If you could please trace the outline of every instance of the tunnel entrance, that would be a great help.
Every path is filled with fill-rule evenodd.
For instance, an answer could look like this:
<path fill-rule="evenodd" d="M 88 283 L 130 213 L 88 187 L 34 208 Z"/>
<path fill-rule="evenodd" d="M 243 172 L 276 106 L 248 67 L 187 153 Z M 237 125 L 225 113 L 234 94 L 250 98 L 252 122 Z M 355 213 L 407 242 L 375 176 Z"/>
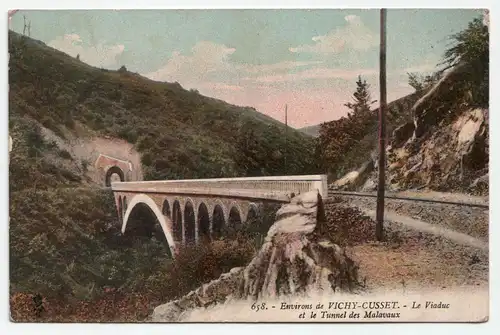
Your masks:
<path fill-rule="evenodd" d="M 121 182 L 125 181 L 125 177 L 123 172 L 120 168 L 116 166 L 111 166 L 107 171 L 105 177 L 105 186 L 107 187 L 111 187 L 111 182 L 114 181 L 121 181 Z"/>

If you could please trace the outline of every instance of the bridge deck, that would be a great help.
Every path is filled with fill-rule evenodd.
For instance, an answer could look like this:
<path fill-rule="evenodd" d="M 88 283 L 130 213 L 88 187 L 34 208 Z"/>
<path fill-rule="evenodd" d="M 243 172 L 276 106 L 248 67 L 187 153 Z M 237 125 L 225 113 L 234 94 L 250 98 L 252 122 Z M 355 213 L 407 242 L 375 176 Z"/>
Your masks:
<path fill-rule="evenodd" d="M 118 192 L 169 194 L 199 195 L 254 199 L 264 199 L 283 202 L 289 201 L 292 193 L 297 194 L 317 189 L 323 198 L 327 196 L 327 182 L 326 175 L 301 175 L 299 176 L 246 177 L 242 178 L 225 178 L 203 179 L 179 180 L 142 181 L 134 182 L 113 182 L 111 186 L 113 191 Z"/>

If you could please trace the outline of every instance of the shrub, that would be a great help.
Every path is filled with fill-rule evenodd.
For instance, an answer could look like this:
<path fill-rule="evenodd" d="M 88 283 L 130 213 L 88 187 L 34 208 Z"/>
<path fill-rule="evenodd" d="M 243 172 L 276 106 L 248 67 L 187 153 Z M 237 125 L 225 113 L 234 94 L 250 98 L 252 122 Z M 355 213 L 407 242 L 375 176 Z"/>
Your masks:
<path fill-rule="evenodd" d="M 181 246 L 175 260 L 169 262 L 156 273 L 146 280 L 146 289 L 157 293 L 159 299 L 163 302 L 179 298 L 205 283 L 217 278 L 223 273 L 227 272 L 235 267 L 245 266 L 249 263 L 256 253 L 256 249 L 252 240 L 245 240 L 241 239 L 221 240 L 206 244 L 190 245 Z"/>
<path fill-rule="evenodd" d="M 58 151 L 58 154 L 61 158 L 66 159 L 72 159 L 72 157 L 70 153 L 65 149 L 62 149 Z"/>

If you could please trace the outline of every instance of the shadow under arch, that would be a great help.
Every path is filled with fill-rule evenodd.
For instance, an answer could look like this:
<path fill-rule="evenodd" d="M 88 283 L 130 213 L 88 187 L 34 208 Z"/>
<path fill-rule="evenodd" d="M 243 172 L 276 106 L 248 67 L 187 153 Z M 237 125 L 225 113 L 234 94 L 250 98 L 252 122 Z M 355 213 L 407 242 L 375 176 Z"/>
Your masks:
<path fill-rule="evenodd" d="M 252 204 L 252 205 L 249 206 L 247 216 L 247 222 L 255 220 L 259 217 L 259 211 L 257 207 L 257 206 Z"/>
<path fill-rule="evenodd" d="M 227 223 L 228 228 L 228 232 L 229 234 L 233 234 L 240 230 L 242 226 L 242 222 L 241 215 L 239 210 L 236 206 L 232 206 L 230 210 L 228 220 L 228 225 Z"/>
<path fill-rule="evenodd" d="M 194 209 L 193 204 L 189 201 L 188 200 L 185 204 L 184 214 L 185 230 L 185 237 L 186 243 L 194 243 L 196 238 L 195 233 L 196 235 L 196 226 Z"/>
<path fill-rule="evenodd" d="M 149 208 L 156 217 L 161 226 L 167 242 L 171 258 L 175 253 L 175 244 L 164 217 L 163 217 L 162 213 L 154 201 L 148 196 L 144 194 L 138 194 L 133 197 L 128 206 L 125 213 L 122 228 L 122 234 L 125 234 L 127 224 L 130 216 L 134 208 L 139 204 L 143 204 L 149 207 Z"/>
<path fill-rule="evenodd" d="M 165 199 L 163 203 L 162 210 L 162 214 L 170 218 L 171 218 L 171 212 L 170 205 L 168 201 L 168 199 Z"/>
<path fill-rule="evenodd" d="M 174 240 L 177 242 L 183 242 L 183 218 L 180 204 L 179 200 L 175 200 L 173 204 L 172 217 L 173 230 Z"/>
<path fill-rule="evenodd" d="M 209 214 L 207 206 L 203 203 L 202 202 L 199 206 L 198 211 L 198 237 L 199 241 L 204 242 L 209 242 L 210 240 L 210 221 Z"/>
<path fill-rule="evenodd" d="M 106 171 L 105 180 L 105 185 L 106 187 L 110 187 L 111 185 L 111 177 L 113 174 L 117 174 L 119 177 L 121 182 L 124 182 L 125 180 L 125 176 L 123 171 L 117 166 L 112 166 Z"/>
<path fill-rule="evenodd" d="M 218 205 L 215 205 L 212 217 L 212 238 L 214 239 L 218 239 L 222 237 L 224 228 L 226 223 L 225 218 L 224 211 L 221 205 L 217 204 Z"/>

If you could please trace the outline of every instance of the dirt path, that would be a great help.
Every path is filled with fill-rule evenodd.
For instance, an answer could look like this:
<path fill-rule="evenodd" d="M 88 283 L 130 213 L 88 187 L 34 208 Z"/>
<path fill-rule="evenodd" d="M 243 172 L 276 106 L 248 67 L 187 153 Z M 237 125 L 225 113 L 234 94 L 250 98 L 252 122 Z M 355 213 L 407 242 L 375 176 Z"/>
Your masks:
<path fill-rule="evenodd" d="M 488 243 L 468 235 L 456 231 L 432 224 L 390 211 L 386 210 L 384 214 L 386 221 L 393 222 L 397 222 L 403 224 L 404 226 L 414 230 L 439 236 L 446 238 L 458 244 L 480 249 L 484 251 L 488 251 Z M 364 208 L 360 208 L 363 212 L 374 220 L 376 219 L 376 211 Z"/>
<path fill-rule="evenodd" d="M 440 291 L 458 287 L 476 288 L 488 286 L 489 268 L 488 241 L 467 233 L 469 229 L 462 227 L 462 231 L 457 231 L 458 223 L 464 221 L 459 219 L 455 225 L 441 223 L 445 216 L 456 216 L 461 219 L 468 215 L 463 208 L 444 208 L 433 205 L 420 206 L 411 203 L 415 208 L 415 212 L 401 212 L 385 207 L 385 227 L 386 242 L 375 242 L 375 203 L 370 199 L 344 198 L 335 200 L 326 202 L 325 209 L 329 224 L 337 228 L 348 241 L 352 257 L 359 265 L 360 276 L 370 290 L 385 289 L 398 291 L 431 289 Z M 484 223 L 484 217 L 481 222 L 471 219 L 471 225 Z M 480 217 L 477 212 L 475 217 Z"/>
<path fill-rule="evenodd" d="M 487 262 L 471 264 L 469 260 L 462 257 L 457 257 L 452 253 L 441 253 L 424 246 L 416 247 L 404 244 L 397 248 L 381 243 L 368 243 L 352 247 L 353 259 L 360 265 L 360 278 L 366 278 L 365 284 L 371 289 L 387 289 L 392 291 L 419 290 L 425 289 L 442 290 L 454 287 L 480 287 L 488 285 L 488 277 Z"/>

